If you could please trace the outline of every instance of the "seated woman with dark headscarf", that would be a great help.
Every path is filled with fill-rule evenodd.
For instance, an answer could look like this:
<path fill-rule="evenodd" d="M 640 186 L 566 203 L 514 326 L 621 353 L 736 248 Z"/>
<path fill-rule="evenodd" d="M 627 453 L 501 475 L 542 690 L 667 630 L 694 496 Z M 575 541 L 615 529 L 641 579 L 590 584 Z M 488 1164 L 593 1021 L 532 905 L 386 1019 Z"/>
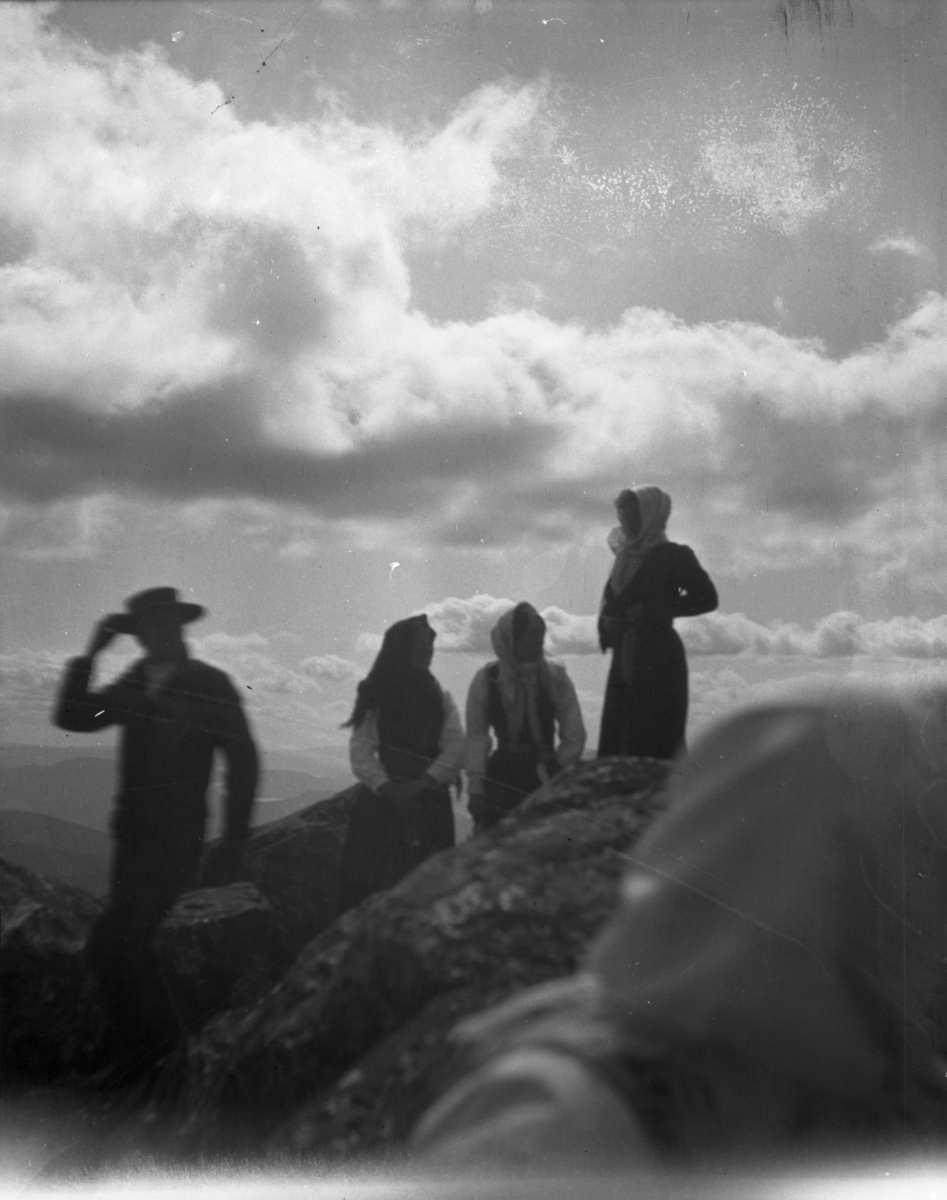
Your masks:
<path fill-rule="evenodd" d="M 684 647 L 672 624 L 675 618 L 701 614 L 717 608 L 717 591 L 690 547 L 669 541 L 665 529 L 671 510 L 671 498 L 657 486 L 642 486 L 622 490 L 615 503 L 619 524 L 610 533 L 607 541 L 616 558 L 604 590 L 598 625 L 601 651 L 613 650 L 601 720 L 598 756 L 625 755 L 669 759 L 683 747 L 688 706 L 688 677 Z"/>
<path fill-rule="evenodd" d="M 467 1023 L 461 1033 L 483 1065 L 434 1104 L 415 1133 L 417 1147 L 441 1163 L 549 1169 L 557 1158 L 583 1166 L 739 1165 L 832 1154 L 856 1157 L 947 1150 L 945 931 L 947 927 L 947 684 L 905 690 L 849 688 L 788 698 L 734 715 L 700 740 L 673 783 L 668 808 L 632 852 L 618 912 L 594 946 L 581 975 L 533 990 Z"/>
<path fill-rule="evenodd" d="M 359 684 L 355 706 L 346 727 L 351 727 L 350 760 L 354 774 L 362 785 L 352 815 L 340 863 L 339 907 L 342 912 L 376 891 L 387 889 L 435 851 L 454 846 L 455 832 L 449 785 L 457 782 L 464 757 L 464 735 L 457 706 L 430 672 L 435 636 L 424 614 L 394 623 L 385 633 L 381 649 L 367 677 Z"/>
<path fill-rule="evenodd" d="M 467 698 L 467 766 L 469 797 L 468 806 L 477 832 L 494 824 L 560 769 L 580 759 L 586 736 L 577 696 L 564 667 L 545 659 L 543 651 L 546 623 L 531 604 L 523 601 L 501 617 L 490 635 L 498 659 L 476 672 Z M 491 729 L 497 738 L 497 749 L 491 754 Z"/>

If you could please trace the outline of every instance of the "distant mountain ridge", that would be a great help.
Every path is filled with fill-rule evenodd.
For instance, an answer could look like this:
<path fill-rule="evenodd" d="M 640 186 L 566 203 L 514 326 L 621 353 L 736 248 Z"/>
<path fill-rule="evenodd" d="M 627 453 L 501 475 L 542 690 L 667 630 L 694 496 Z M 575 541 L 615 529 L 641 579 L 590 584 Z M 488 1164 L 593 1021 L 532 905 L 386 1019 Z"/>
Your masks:
<path fill-rule="evenodd" d="M 107 891 L 110 851 L 109 820 L 117 784 L 115 752 L 92 747 L 88 755 L 71 749 L 10 744 L 0 747 L 0 855 L 14 863 L 101 896 Z M 351 775 L 341 772 L 323 777 L 296 770 L 264 769 L 251 823 L 256 827 L 283 819 L 351 786 Z M 220 804 L 212 790 L 207 834 L 210 839 L 220 831 Z"/>
<path fill-rule="evenodd" d="M 73 754 L 44 765 L 0 766 L 0 810 L 39 813 L 103 832 L 107 830 L 115 787 L 115 763 L 110 757 Z"/>
<path fill-rule="evenodd" d="M 117 785 L 116 757 L 113 751 L 90 747 L 90 751 L 10 744 L 0 747 L 0 810 L 41 813 L 106 833 Z M 340 768 L 324 775 L 293 769 L 268 768 L 264 765 L 259 788 L 255 825 L 277 819 L 350 786 L 352 782 L 350 773 Z M 217 809 L 211 790 L 211 810 Z"/>
<path fill-rule="evenodd" d="M 108 891 L 110 839 L 106 833 L 72 822 L 34 812 L 0 811 L 0 856 L 44 876 L 54 878 L 100 897 Z"/>

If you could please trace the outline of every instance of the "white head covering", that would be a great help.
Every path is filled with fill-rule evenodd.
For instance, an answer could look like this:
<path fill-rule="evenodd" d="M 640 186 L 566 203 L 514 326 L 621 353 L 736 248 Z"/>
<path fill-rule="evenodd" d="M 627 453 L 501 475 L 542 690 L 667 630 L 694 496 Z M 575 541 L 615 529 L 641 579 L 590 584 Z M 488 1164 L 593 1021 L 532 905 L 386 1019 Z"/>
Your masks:
<path fill-rule="evenodd" d="M 626 489 L 617 497 L 616 504 L 628 493 L 632 493 L 637 499 L 641 517 L 640 529 L 634 537 L 620 524 L 612 529 L 606 539 L 615 556 L 611 577 L 612 590 L 617 594 L 622 591 L 634 576 L 644 557 L 654 546 L 667 541 L 665 526 L 671 511 L 671 497 L 655 485 L 643 485 Z"/>
<path fill-rule="evenodd" d="M 549 691 L 549 671 L 542 653 L 537 661 L 528 663 L 520 662 L 514 657 L 514 616 L 517 610 L 525 611 L 530 624 L 543 621 L 538 612 L 525 601 L 501 616 L 491 632 L 491 641 L 499 663 L 499 686 L 507 722 L 508 733 L 511 740 L 517 740 L 525 736 L 537 746 L 542 746 L 543 742 L 537 704 L 538 690 L 544 684 Z"/>

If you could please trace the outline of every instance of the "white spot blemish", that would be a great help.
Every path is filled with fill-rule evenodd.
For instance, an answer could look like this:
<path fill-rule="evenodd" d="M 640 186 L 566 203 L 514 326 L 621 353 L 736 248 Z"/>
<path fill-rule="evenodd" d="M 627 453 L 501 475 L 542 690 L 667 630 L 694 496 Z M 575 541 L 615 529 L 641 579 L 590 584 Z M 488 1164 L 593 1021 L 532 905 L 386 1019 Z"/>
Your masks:
<path fill-rule="evenodd" d="M 642 874 L 634 874 L 625 881 L 622 890 L 624 898 L 632 902 L 640 902 L 650 897 L 657 890 L 657 884 L 655 880 Z"/>

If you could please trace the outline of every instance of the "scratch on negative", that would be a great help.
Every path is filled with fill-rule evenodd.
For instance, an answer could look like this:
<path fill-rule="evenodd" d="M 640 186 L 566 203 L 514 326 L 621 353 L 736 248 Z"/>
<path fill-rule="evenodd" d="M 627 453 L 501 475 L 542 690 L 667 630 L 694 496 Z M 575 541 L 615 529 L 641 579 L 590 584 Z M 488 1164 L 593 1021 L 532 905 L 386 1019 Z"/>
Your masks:
<path fill-rule="evenodd" d="M 285 41 L 287 37 L 283 37 L 261 63 L 256 72 L 257 74 L 264 67 L 266 66 L 268 61 L 282 45 Z"/>

